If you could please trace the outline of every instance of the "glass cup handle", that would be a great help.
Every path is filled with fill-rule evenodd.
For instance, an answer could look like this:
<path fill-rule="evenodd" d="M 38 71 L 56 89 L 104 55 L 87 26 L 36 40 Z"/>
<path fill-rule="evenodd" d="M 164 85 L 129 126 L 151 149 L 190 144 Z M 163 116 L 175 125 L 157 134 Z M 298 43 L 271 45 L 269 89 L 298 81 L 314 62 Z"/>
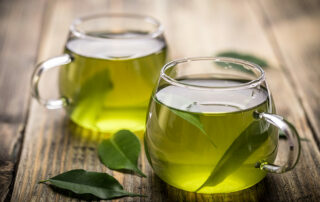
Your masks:
<path fill-rule="evenodd" d="M 31 81 L 31 92 L 33 97 L 36 98 L 39 103 L 49 109 L 58 109 L 63 107 L 67 105 L 68 104 L 68 100 L 66 98 L 62 97 L 58 99 L 45 99 L 40 97 L 38 85 L 40 80 L 41 75 L 46 71 L 53 68 L 68 64 L 68 63 L 72 62 L 72 59 L 71 55 L 67 54 L 63 54 L 63 55 L 51 58 L 37 65 L 36 69 L 33 73 Z"/>
<path fill-rule="evenodd" d="M 287 162 L 283 165 L 278 165 L 270 164 L 266 162 L 260 164 L 260 169 L 270 172 L 275 173 L 283 173 L 293 169 L 297 163 L 299 159 L 301 147 L 298 133 L 293 125 L 278 115 L 266 113 L 259 113 L 258 115 L 260 119 L 263 119 L 280 129 L 284 134 L 286 137 L 288 143 L 289 149 L 288 157 L 287 158 Z"/>

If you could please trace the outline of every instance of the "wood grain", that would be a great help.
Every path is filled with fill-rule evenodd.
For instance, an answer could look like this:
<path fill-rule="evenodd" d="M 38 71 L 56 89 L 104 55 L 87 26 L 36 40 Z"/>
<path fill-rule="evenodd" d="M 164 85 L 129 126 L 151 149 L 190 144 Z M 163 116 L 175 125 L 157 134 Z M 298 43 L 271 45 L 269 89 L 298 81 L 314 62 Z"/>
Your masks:
<path fill-rule="evenodd" d="M 45 1 L 33 0 L 27 4 L 22 0 L 16 1 L 4 0 L 0 2 L 0 96 L 0 173 L 0 201 L 3 201 L 7 196 L 11 194 L 9 188 L 15 173 L 15 167 L 19 158 L 24 131 L 29 105 L 29 81 L 37 54 L 38 41 L 41 31 L 41 24 Z"/>
<path fill-rule="evenodd" d="M 320 155 L 312 129 L 309 127 L 306 106 L 297 95 L 295 85 L 299 85 L 295 79 L 287 74 L 288 68 L 283 59 L 278 57 L 279 53 L 284 54 L 282 46 L 286 46 L 286 41 L 276 47 L 263 21 L 266 17 L 257 3 L 249 0 L 234 1 L 230 0 L 222 1 L 215 0 L 195 1 L 168 0 L 162 1 L 133 1 L 127 0 L 105 1 L 73 0 L 67 1 L 59 0 L 50 2 L 46 10 L 45 22 L 41 37 L 38 61 L 61 53 L 68 33 L 68 26 L 74 17 L 101 12 L 131 12 L 151 15 L 159 19 L 165 26 L 167 40 L 170 48 L 171 58 L 176 58 L 188 56 L 210 56 L 224 50 L 234 50 L 252 53 L 265 58 L 271 63 L 271 67 L 266 69 L 267 76 L 279 114 L 283 115 L 296 126 L 301 136 L 309 140 L 302 142 L 302 152 L 299 164 L 293 171 L 280 175 L 269 175 L 259 184 L 243 191 L 227 194 L 220 194 L 208 195 L 185 192 L 174 188 L 164 183 L 154 175 L 143 153 L 139 161 L 143 171 L 147 174 L 147 178 L 113 172 L 107 169 L 100 163 L 96 153 L 96 146 L 99 141 L 108 136 L 82 129 L 70 122 L 62 110 L 58 111 L 48 111 L 32 100 L 24 141 L 22 153 L 11 201 L 79 201 L 56 193 L 47 186 L 37 184 L 38 181 L 71 169 L 81 168 L 93 171 L 106 172 L 115 176 L 128 191 L 145 194 L 147 198 L 122 198 L 114 201 L 280 201 L 316 201 L 320 196 L 320 175 L 319 170 Z M 47 92 L 55 91 L 56 87 L 52 84 L 54 77 L 43 82 Z M 312 67 L 305 71 L 313 71 Z M 291 60 L 290 56 L 285 60 Z"/>
<path fill-rule="evenodd" d="M 305 110 L 305 116 L 312 131 L 319 150 L 320 148 L 320 112 L 319 108 L 320 100 L 320 93 L 319 89 L 320 85 L 320 70 L 319 66 L 320 62 L 320 42 L 319 38 L 320 34 L 320 0 L 309 0 L 301 1 L 297 0 L 291 1 L 286 0 L 281 2 L 281 4 L 287 5 L 282 7 L 278 5 L 280 3 L 275 0 L 269 1 L 260 1 L 260 13 L 264 14 L 261 19 L 265 30 L 272 42 L 273 49 L 277 52 L 277 57 L 281 62 L 285 72 L 293 88 L 296 89 L 296 94 Z"/>

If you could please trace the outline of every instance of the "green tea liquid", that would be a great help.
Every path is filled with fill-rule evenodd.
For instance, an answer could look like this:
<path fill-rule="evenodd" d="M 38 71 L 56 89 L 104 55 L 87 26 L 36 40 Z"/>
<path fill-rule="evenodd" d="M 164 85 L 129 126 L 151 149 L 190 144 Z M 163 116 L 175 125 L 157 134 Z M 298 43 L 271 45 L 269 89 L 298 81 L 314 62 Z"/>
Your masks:
<path fill-rule="evenodd" d="M 276 156 L 277 150 L 277 129 L 264 121 L 255 119 L 253 115 L 255 111 L 262 112 L 269 112 L 268 107 L 269 103 L 268 94 L 264 88 L 256 89 L 247 89 L 235 91 L 224 91 L 212 93 L 205 91 L 196 91 L 170 85 L 164 87 L 157 92 L 152 99 L 145 137 L 146 151 L 149 161 L 157 175 L 166 182 L 171 185 L 184 190 L 203 193 L 224 193 L 242 190 L 255 184 L 265 177 L 266 173 L 255 166 L 262 161 L 273 163 Z M 185 83 L 209 86 L 222 86 L 239 84 L 243 81 L 225 80 L 184 80 Z M 184 118 L 176 114 L 173 110 L 183 112 L 198 118 L 206 133 L 205 134 Z"/>
<path fill-rule="evenodd" d="M 165 64 L 166 52 L 165 42 L 161 39 L 150 39 L 138 38 L 140 33 L 127 33 L 123 34 L 113 34 L 111 39 L 106 38 L 102 40 L 96 41 L 87 38 L 73 39 L 69 40 L 66 46 L 66 52 L 73 56 L 73 62 L 60 69 L 60 93 L 67 98 L 70 103 L 68 110 L 71 120 L 83 127 L 97 131 L 113 133 L 121 129 L 128 129 L 135 132 L 144 131 L 147 106 L 154 85 L 157 79 L 160 69 Z M 96 35 L 103 36 L 107 36 L 112 35 L 107 33 L 97 33 Z M 133 36 L 137 39 L 128 39 Z"/>

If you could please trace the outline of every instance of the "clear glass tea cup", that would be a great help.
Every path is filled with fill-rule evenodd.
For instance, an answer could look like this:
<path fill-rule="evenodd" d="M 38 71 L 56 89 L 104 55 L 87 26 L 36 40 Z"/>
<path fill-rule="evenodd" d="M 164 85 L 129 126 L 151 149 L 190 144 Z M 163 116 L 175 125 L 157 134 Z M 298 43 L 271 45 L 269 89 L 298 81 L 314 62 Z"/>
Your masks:
<path fill-rule="evenodd" d="M 64 54 L 47 60 L 37 66 L 32 77 L 32 95 L 43 105 L 49 109 L 65 108 L 71 120 L 77 124 L 88 129 L 101 132 L 112 133 L 124 128 L 142 134 L 145 128 L 145 120 L 148 103 L 154 85 L 157 80 L 161 67 L 165 64 L 167 48 L 162 25 L 155 19 L 151 17 L 133 14 L 102 14 L 76 19 L 70 27 L 69 34 L 65 47 Z M 57 99 L 45 99 L 39 92 L 38 85 L 42 74 L 53 68 L 59 68 L 59 87 L 61 98 Z"/>
<path fill-rule="evenodd" d="M 154 171 L 161 179 L 173 186 L 187 191 L 203 193 L 225 193 L 237 191 L 250 187 L 262 180 L 268 172 L 275 173 L 284 173 L 294 168 L 299 158 L 300 150 L 300 141 L 295 127 L 280 116 L 275 114 L 275 107 L 265 77 L 263 69 L 257 65 L 246 61 L 229 58 L 221 58 L 200 57 L 198 58 L 187 58 L 170 62 L 162 68 L 158 82 L 151 98 L 147 117 L 145 137 L 145 152 Z M 278 150 L 279 129 L 285 134 L 288 147 L 288 155 L 286 161 L 280 165 L 274 163 Z"/>

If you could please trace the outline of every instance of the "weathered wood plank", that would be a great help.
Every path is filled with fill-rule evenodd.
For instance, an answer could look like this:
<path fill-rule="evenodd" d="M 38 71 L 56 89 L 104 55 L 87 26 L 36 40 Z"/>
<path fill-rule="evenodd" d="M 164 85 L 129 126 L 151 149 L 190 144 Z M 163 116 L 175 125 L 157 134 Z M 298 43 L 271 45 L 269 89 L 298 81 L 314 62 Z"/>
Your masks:
<path fill-rule="evenodd" d="M 29 93 L 29 81 L 37 53 L 38 42 L 41 27 L 43 11 L 45 5 L 45 1 L 39 0 L 32 0 L 27 3 L 22 0 L 18 0 L 12 1 L 8 0 L 0 1 L 0 96 L 0 177 L 0 201 L 4 201 L 10 191 L 9 187 L 15 175 L 15 167 L 20 154 L 21 146 L 29 103 L 30 94 Z"/>
<path fill-rule="evenodd" d="M 297 0 L 291 1 L 283 1 L 280 3 L 287 6 L 280 6 L 278 1 L 273 0 L 271 1 L 259 1 L 260 13 L 265 14 L 261 20 L 265 29 L 269 36 L 273 41 L 273 48 L 277 49 L 277 56 L 284 68 L 286 74 L 292 86 L 296 89 L 296 93 L 306 112 L 306 117 L 310 123 L 309 124 L 313 131 L 315 139 L 317 143 L 318 149 L 320 149 L 320 112 L 319 108 L 320 98 L 320 93 L 319 89 L 320 83 L 320 42 L 319 38 L 320 34 L 320 1 L 316 0 L 309 0 L 301 1 Z"/>
<path fill-rule="evenodd" d="M 37 181 L 71 169 L 80 168 L 96 171 L 107 172 L 114 175 L 128 191 L 149 195 L 145 198 L 123 198 L 115 201 L 277 201 L 316 200 L 320 194 L 314 190 L 319 190 L 319 169 L 320 156 L 305 117 L 305 113 L 285 73 L 281 67 L 282 63 L 277 57 L 258 19 L 256 8 L 246 1 L 179 1 L 110 1 L 106 2 L 100 1 L 65 1 L 61 0 L 53 2 L 50 8 L 50 17 L 43 32 L 38 60 L 42 60 L 61 52 L 66 38 L 68 25 L 74 17 L 91 13 L 98 13 L 103 11 L 116 12 L 130 12 L 148 14 L 156 17 L 164 24 L 169 45 L 171 49 L 171 58 L 175 58 L 188 56 L 213 55 L 222 50 L 236 50 L 250 52 L 266 58 L 273 66 L 267 70 L 267 77 L 272 90 L 279 114 L 283 115 L 293 122 L 302 136 L 308 138 L 309 142 L 303 142 L 303 150 L 300 163 L 294 171 L 281 175 L 269 175 L 264 181 L 249 189 L 237 193 L 208 195 L 189 193 L 170 187 L 153 174 L 144 154 L 141 155 L 140 163 L 143 171 L 148 174 L 147 179 L 111 171 L 101 165 L 96 153 L 96 144 L 102 139 L 103 135 L 84 130 L 70 123 L 61 110 L 58 112 L 45 110 L 36 103 L 32 102 L 28 125 L 26 131 L 20 165 L 18 171 L 13 194 L 12 201 L 78 201 L 71 198 L 57 194 L 44 185 L 38 185 Z M 46 80 L 47 91 L 51 92 L 57 88 Z M 283 101 L 290 99 L 290 105 Z"/>

